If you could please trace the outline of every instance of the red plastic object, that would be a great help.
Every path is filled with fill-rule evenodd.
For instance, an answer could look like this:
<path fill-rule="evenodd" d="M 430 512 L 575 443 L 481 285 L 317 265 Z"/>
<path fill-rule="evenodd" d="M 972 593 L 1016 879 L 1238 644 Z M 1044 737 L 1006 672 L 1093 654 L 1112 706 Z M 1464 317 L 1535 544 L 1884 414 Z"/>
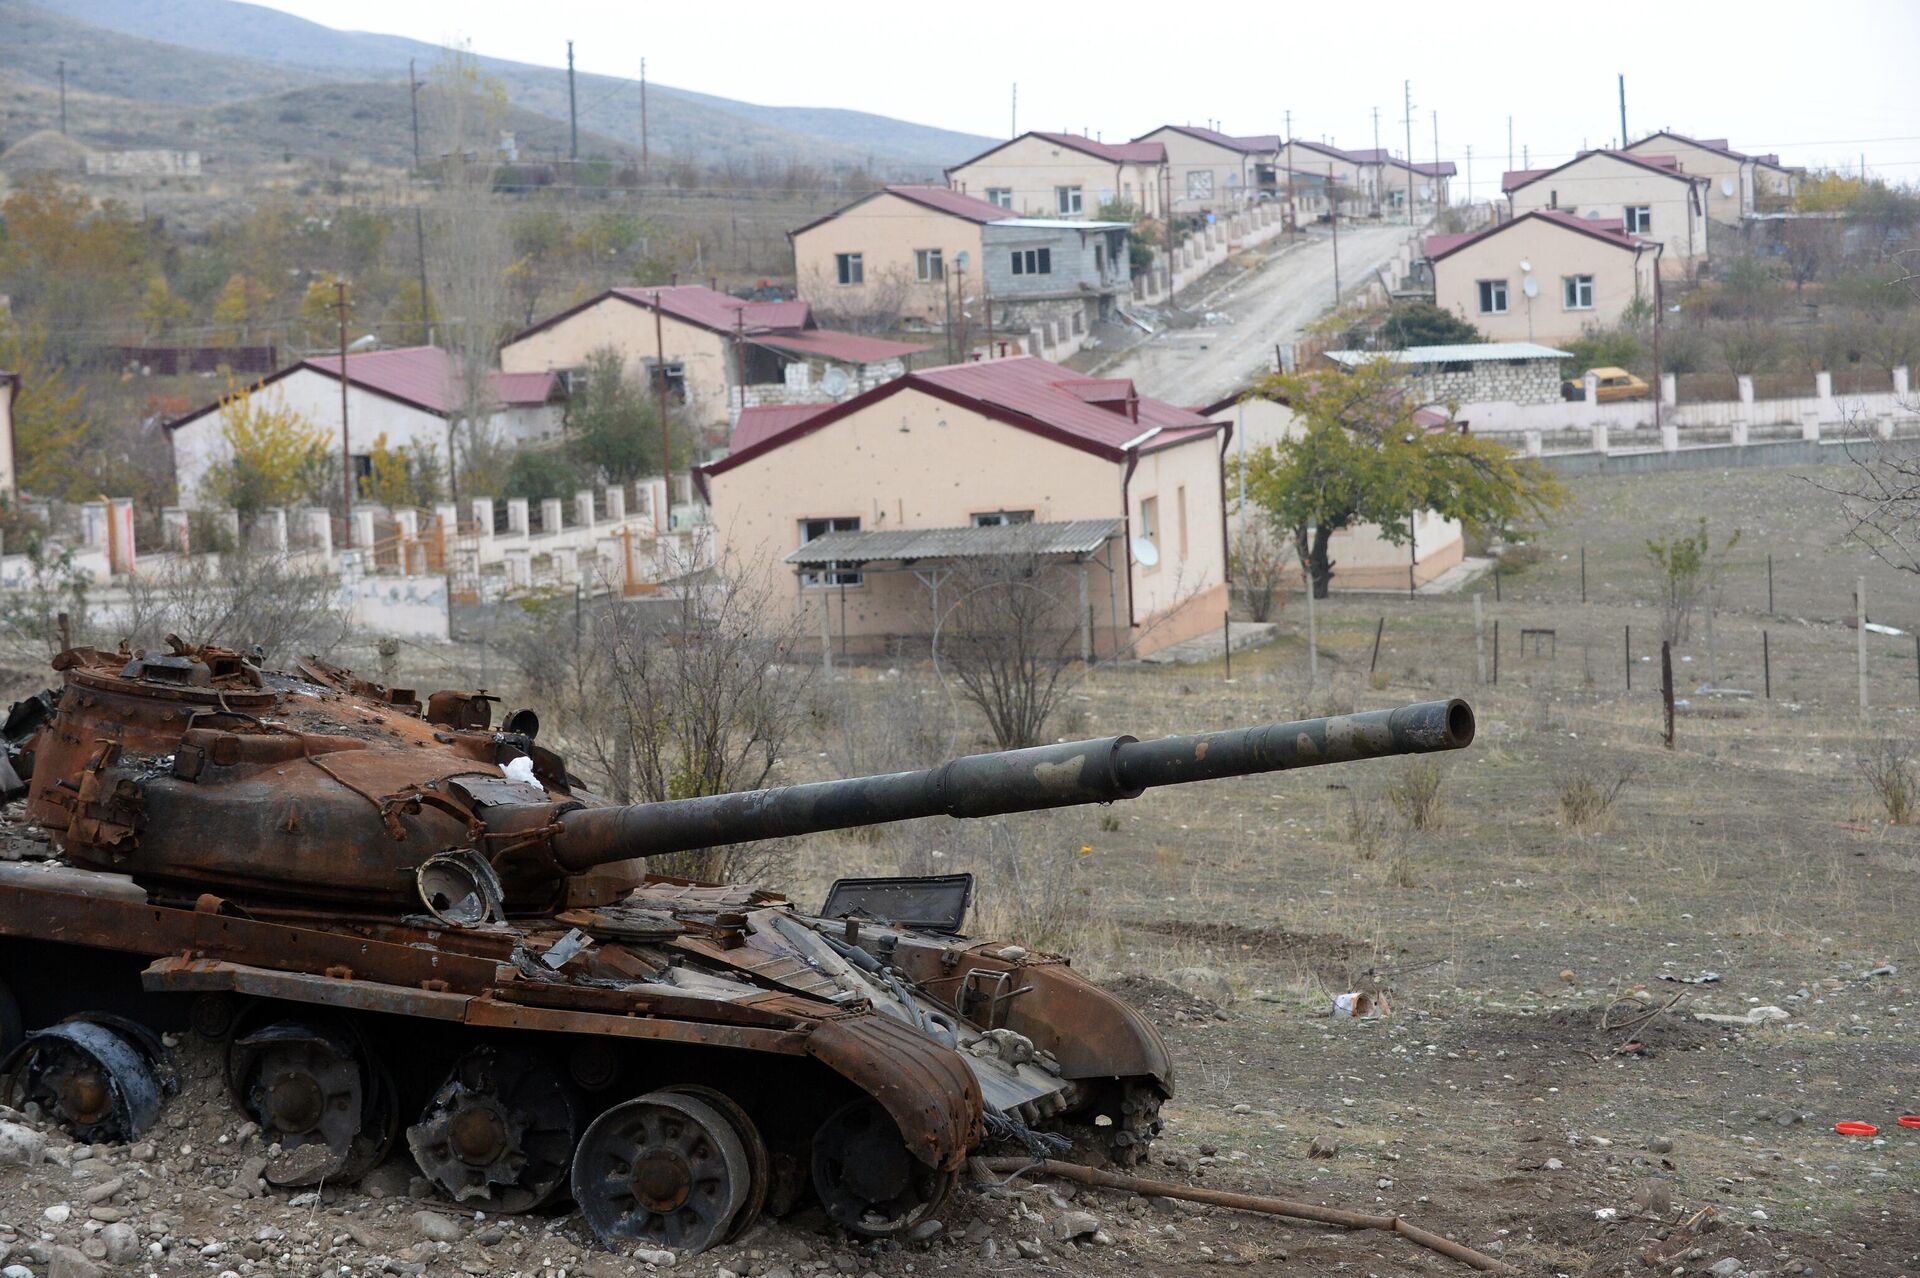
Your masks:
<path fill-rule="evenodd" d="M 1848 1121 L 1844 1121 L 1835 1124 L 1835 1131 L 1840 1134 L 1849 1136 L 1870 1137 L 1877 1135 L 1879 1129 L 1871 1123 Z"/>
<path fill-rule="evenodd" d="M 1920 1128 L 1920 1114 L 1910 1114 L 1900 1116 L 1897 1121 L 1900 1126 L 1908 1128 Z"/>

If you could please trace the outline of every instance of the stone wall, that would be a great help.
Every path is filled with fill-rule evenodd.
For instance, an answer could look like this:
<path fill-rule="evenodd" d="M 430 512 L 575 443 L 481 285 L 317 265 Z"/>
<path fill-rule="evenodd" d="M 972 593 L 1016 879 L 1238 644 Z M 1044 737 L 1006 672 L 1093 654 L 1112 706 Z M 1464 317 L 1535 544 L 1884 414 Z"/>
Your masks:
<path fill-rule="evenodd" d="M 1459 364 L 1430 366 L 1434 371 L 1416 373 L 1413 379 L 1424 402 L 1465 404 L 1497 401 L 1524 405 L 1553 403 L 1561 400 L 1561 380 L 1556 359 L 1502 361 L 1490 360 L 1464 361 Z"/>

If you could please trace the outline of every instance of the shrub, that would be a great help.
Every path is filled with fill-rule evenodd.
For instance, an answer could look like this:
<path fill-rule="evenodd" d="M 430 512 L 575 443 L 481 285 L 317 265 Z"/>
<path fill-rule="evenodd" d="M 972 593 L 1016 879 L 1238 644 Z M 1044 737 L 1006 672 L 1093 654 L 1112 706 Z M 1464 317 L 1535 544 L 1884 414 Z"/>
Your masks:
<path fill-rule="evenodd" d="M 1388 807 L 1382 803 L 1377 795 L 1369 796 L 1364 802 L 1358 793 L 1349 793 L 1347 823 L 1347 835 L 1360 860 L 1374 860 L 1391 835 L 1391 821 Z"/>
<path fill-rule="evenodd" d="M 1443 770 L 1437 762 L 1428 758 L 1416 757 L 1405 761 L 1398 778 L 1388 787 L 1388 796 L 1394 808 L 1413 830 L 1428 830 L 1437 828 L 1441 819 Z"/>
<path fill-rule="evenodd" d="M 1571 829 L 1595 829 L 1604 827 L 1613 804 L 1632 776 L 1631 770 L 1609 771 L 1598 766 L 1578 765 L 1565 773 L 1555 782 L 1562 818 Z"/>
<path fill-rule="evenodd" d="M 1858 758 L 1858 771 L 1879 801 L 1890 823 L 1896 825 L 1912 825 L 1916 812 L 1920 812 L 1920 769 L 1916 769 L 1915 748 L 1908 740 L 1888 736 L 1864 748 Z"/>

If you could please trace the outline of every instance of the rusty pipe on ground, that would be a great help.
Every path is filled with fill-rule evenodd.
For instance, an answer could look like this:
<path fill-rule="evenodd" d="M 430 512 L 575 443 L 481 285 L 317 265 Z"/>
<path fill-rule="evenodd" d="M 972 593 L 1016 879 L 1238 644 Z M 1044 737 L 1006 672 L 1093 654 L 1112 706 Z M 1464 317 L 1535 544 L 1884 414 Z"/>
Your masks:
<path fill-rule="evenodd" d="M 562 813 L 551 844 L 559 867 L 572 873 L 612 861 L 938 815 L 972 818 L 1133 798 L 1152 787 L 1376 758 L 1465 748 L 1474 737 L 1474 715 L 1465 701 L 1451 699 L 1406 705 L 1399 708 L 1142 741 L 1124 735 L 959 758 L 931 769 L 621 807 L 580 808 Z"/>
<path fill-rule="evenodd" d="M 998 1157 L 974 1160 L 988 1171 L 1017 1175 L 1032 1172 L 1092 1186 L 1140 1194 L 1149 1197 L 1163 1197 L 1357 1229 L 1369 1229 L 1399 1233 L 1418 1245 L 1462 1262 L 1477 1270 L 1494 1273 L 1510 1272 L 1503 1261 L 1411 1224 L 1398 1215 L 1375 1215 L 1273 1197 L 1194 1187 L 1118 1174 L 1093 1167 L 1051 1159 L 1034 1160 L 1018 1157 Z"/>

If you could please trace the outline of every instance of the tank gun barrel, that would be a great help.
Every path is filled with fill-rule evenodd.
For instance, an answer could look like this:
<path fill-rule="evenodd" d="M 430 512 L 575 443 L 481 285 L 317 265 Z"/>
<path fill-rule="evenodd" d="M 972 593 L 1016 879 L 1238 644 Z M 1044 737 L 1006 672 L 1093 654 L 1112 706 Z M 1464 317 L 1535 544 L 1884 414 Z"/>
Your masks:
<path fill-rule="evenodd" d="M 1474 739 L 1474 713 L 1465 701 L 1453 699 L 1411 704 L 1398 708 L 1141 741 L 1126 735 L 961 757 L 929 769 L 627 806 L 576 809 L 562 814 L 553 841 L 554 856 L 563 870 L 579 871 L 612 861 L 938 815 L 969 818 L 1134 798 L 1152 787 L 1466 747 Z"/>

